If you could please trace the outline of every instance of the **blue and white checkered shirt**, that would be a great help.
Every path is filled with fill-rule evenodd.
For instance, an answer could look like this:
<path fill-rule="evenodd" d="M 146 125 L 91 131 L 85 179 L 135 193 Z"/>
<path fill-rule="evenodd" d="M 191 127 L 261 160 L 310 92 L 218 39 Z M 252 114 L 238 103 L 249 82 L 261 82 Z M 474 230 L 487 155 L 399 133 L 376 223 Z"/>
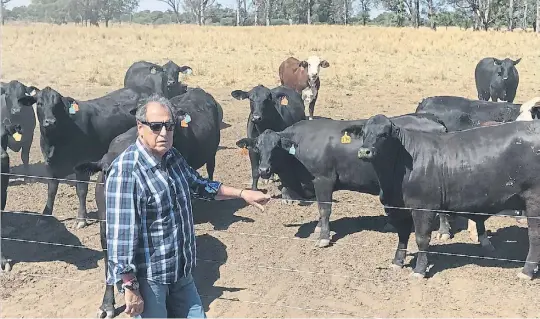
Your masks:
<path fill-rule="evenodd" d="M 114 160 L 109 169 L 105 184 L 108 262 L 107 284 L 111 285 L 121 281 L 120 274 L 132 271 L 139 277 L 144 277 L 163 284 L 170 284 L 191 273 L 196 263 L 196 247 L 190 194 L 194 197 L 209 200 L 214 200 L 221 183 L 201 178 L 198 172 L 189 166 L 181 154 L 173 147 L 163 157 L 161 163 L 137 140 Z"/>

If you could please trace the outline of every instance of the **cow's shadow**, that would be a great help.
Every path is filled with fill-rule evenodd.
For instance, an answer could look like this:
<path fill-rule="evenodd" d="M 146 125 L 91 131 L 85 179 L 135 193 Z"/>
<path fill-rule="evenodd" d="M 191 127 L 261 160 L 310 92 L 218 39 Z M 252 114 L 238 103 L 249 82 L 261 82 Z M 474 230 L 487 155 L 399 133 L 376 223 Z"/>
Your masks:
<path fill-rule="evenodd" d="M 2 252 L 6 258 L 13 260 L 13 264 L 20 262 L 37 263 L 41 262 L 60 261 L 76 266 L 78 270 L 84 270 L 93 269 L 98 267 L 98 260 L 102 258 L 103 254 L 98 244 L 94 247 L 87 247 L 60 221 L 54 217 L 43 217 L 36 215 L 23 214 L 25 213 L 38 214 L 34 212 L 2 212 L 1 216 L 2 220 Z M 38 226 L 37 223 L 40 219 L 44 222 Z M 84 248 L 70 246 L 83 246 Z M 45 243 L 54 243 L 55 245 Z"/>
<path fill-rule="evenodd" d="M 208 313 L 209 306 L 214 300 L 223 295 L 223 292 L 234 292 L 243 290 L 246 288 L 233 288 L 217 286 L 214 285 L 216 281 L 220 279 L 220 267 L 225 264 L 228 258 L 226 248 L 228 247 L 216 238 L 208 234 L 205 234 L 197 236 L 197 265 L 194 272 L 194 279 L 204 307 L 204 311 Z"/>
<path fill-rule="evenodd" d="M 246 222 L 253 223 L 254 221 L 252 218 L 236 216 L 235 212 L 249 205 L 244 200 L 238 199 L 231 199 L 229 200 L 217 201 L 192 200 L 194 224 L 211 223 L 215 230 L 227 230 L 234 222 Z"/>
<path fill-rule="evenodd" d="M 448 269 L 459 268 L 466 265 L 473 264 L 483 267 L 493 267 L 517 269 L 523 267 L 524 263 L 515 261 L 525 261 L 529 249 L 528 232 L 526 227 L 510 226 L 493 232 L 490 240 L 495 248 L 495 252 L 490 253 L 479 244 L 471 242 L 465 243 L 442 243 L 435 245 L 430 245 L 429 251 L 428 256 L 429 264 L 433 266 L 429 271 L 427 277 L 431 277 L 438 273 Z M 414 252 L 412 260 L 405 266 L 413 268 L 416 264 L 417 256 Z M 462 256 L 445 255 L 443 254 L 457 254 Z M 495 260 L 497 259 L 505 259 L 514 261 Z M 474 256 L 468 257 L 462 255 Z"/>
<path fill-rule="evenodd" d="M 388 220 L 386 216 L 382 215 L 378 216 L 370 216 L 348 217 L 344 217 L 330 222 L 330 231 L 336 233 L 330 238 L 332 242 L 336 242 L 348 235 L 368 230 L 371 231 L 381 231 Z M 285 224 L 284 227 L 299 227 L 295 235 L 296 237 L 303 238 L 309 238 L 313 233 L 318 221 L 318 216 L 317 220 L 301 224 Z"/>

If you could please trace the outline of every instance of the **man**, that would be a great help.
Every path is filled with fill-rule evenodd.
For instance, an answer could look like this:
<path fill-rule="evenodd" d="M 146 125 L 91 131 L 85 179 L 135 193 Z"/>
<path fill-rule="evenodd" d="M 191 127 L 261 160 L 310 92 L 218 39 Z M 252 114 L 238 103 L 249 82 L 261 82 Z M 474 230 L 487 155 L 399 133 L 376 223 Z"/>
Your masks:
<path fill-rule="evenodd" d="M 240 198 L 262 210 L 271 197 L 257 191 L 241 190 L 202 178 L 194 169 L 190 167 L 180 153 L 172 146 L 175 121 L 171 103 L 165 98 L 153 94 L 137 112 L 138 140 L 117 157 L 110 167 L 105 186 L 106 196 L 107 242 L 109 269 L 107 277 L 107 284 L 122 283 L 126 305 L 125 313 L 129 315 L 155 318 L 178 317 L 185 318 L 206 317 L 191 273 L 195 265 L 196 252 L 190 194 L 196 197 L 210 200 Z"/>

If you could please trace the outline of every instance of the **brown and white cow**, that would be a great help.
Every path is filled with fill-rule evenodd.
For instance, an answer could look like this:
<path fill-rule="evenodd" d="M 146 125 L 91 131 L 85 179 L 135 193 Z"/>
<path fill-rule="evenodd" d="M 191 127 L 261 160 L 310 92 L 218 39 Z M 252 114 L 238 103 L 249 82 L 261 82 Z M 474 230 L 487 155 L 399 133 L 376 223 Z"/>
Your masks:
<path fill-rule="evenodd" d="M 313 120 L 314 109 L 320 86 L 319 72 L 321 67 L 326 68 L 330 66 L 328 62 L 317 56 L 310 56 L 308 59 L 301 61 L 293 57 L 288 58 L 282 62 L 279 68 L 279 76 L 282 85 L 292 88 L 302 95 L 305 107 L 309 109 L 309 120 Z M 306 109 L 305 113 L 307 114 L 308 110 Z"/>

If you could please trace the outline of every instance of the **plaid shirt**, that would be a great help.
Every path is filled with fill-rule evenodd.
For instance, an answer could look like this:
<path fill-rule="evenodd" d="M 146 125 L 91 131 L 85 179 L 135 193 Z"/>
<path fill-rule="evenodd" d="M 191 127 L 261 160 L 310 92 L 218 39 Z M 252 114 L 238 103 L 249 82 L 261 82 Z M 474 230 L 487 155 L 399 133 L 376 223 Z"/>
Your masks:
<path fill-rule="evenodd" d="M 201 177 L 198 172 L 189 166 L 181 154 L 173 147 L 164 155 L 161 163 L 137 140 L 114 160 L 108 172 L 105 184 L 108 262 L 107 284 L 111 285 L 121 280 L 120 274 L 132 271 L 139 277 L 144 277 L 163 284 L 174 283 L 179 279 L 190 274 L 196 263 L 196 247 L 192 213 L 191 196 L 207 200 L 214 200 L 221 183 L 207 180 Z"/>

